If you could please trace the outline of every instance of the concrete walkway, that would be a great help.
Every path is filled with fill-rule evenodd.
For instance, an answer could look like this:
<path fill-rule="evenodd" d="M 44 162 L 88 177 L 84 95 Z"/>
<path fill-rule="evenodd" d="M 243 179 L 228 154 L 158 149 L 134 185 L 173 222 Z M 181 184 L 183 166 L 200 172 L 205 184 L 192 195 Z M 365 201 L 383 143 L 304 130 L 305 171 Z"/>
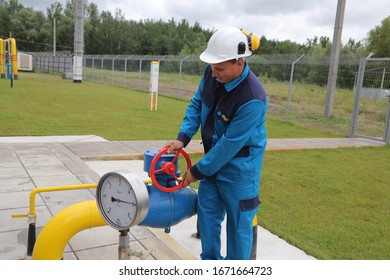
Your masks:
<path fill-rule="evenodd" d="M 0 137 L 0 260 L 30 259 L 26 256 L 27 248 L 28 222 L 26 218 L 12 218 L 12 214 L 27 214 L 29 210 L 29 195 L 32 190 L 39 187 L 96 183 L 102 175 L 110 171 L 121 169 L 128 169 L 138 174 L 144 180 L 148 176 L 143 170 L 143 155 L 146 150 L 159 150 L 167 141 L 108 141 L 98 136 L 88 135 L 82 136 L 18 137 Z M 200 241 L 191 237 L 196 229 L 196 217 L 192 217 L 173 227 L 170 234 L 166 234 L 163 229 L 153 229 L 139 226 L 131 228 L 131 246 L 134 252 L 133 259 L 198 259 L 200 252 Z M 117 259 L 118 232 L 107 225 L 79 232 L 68 242 L 63 255 L 64 259 L 104 260 Z M 95 188 L 69 191 L 40 193 L 36 198 L 37 224 L 37 236 L 44 225 L 59 211 L 77 202 L 95 199 Z M 368 139 L 328 138 L 317 138 L 315 139 L 269 139 L 267 150 L 347 147 L 354 146 L 381 146 L 383 142 Z M 313 258 L 259 226 L 257 259 L 281 259 L 288 260 Z M 202 153 L 202 146 L 199 141 L 194 141 L 185 149 L 189 153 Z"/>

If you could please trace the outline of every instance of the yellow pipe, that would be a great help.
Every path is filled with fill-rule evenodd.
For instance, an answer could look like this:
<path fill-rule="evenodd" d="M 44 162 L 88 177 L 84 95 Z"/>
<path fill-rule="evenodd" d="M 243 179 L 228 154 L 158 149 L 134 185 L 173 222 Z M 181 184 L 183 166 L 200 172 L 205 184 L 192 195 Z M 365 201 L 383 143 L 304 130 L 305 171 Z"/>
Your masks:
<path fill-rule="evenodd" d="M 45 226 L 40 233 L 34 247 L 32 258 L 34 260 L 58 260 L 62 259 L 64 249 L 69 240 L 77 233 L 85 229 L 107 225 L 106 223 L 100 214 L 95 200 L 87 200 L 89 201 L 80 202 L 72 205 L 64 209 L 55 215 Z"/>
<path fill-rule="evenodd" d="M 5 42 L 4 40 L 0 38 L 0 78 L 4 79 L 5 77 Z"/>
<path fill-rule="evenodd" d="M 8 39 L 9 45 L 8 49 L 10 56 L 10 63 L 13 65 L 11 66 L 13 69 L 13 78 L 17 80 L 18 78 L 18 71 L 17 52 L 16 41 L 14 38 L 10 38 Z"/>
<path fill-rule="evenodd" d="M 46 192 L 62 191 L 69 190 L 74 190 L 92 188 L 96 188 L 97 184 L 96 183 L 94 184 L 82 184 L 78 185 L 60 186 L 42 187 L 34 189 L 30 192 L 30 210 L 29 214 L 33 216 L 36 215 L 35 208 L 35 198 L 37 193 Z"/>

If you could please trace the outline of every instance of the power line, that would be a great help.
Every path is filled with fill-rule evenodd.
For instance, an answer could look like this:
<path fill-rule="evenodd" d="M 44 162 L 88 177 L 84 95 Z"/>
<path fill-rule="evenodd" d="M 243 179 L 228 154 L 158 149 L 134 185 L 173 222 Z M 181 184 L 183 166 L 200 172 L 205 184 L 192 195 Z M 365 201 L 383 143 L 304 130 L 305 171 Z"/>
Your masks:
<path fill-rule="evenodd" d="M 39 45 L 52 47 L 52 44 L 43 43 L 31 41 L 26 40 L 22 39 L 14 38 L 16 41 L 23 42 L 36 45 Z M 73 47 L 57 45 L 55 46 L 58 47 L 68 49 L 73 49 Z M 7 39 L 6 37 L 0 36 L 3 39 Z"/>

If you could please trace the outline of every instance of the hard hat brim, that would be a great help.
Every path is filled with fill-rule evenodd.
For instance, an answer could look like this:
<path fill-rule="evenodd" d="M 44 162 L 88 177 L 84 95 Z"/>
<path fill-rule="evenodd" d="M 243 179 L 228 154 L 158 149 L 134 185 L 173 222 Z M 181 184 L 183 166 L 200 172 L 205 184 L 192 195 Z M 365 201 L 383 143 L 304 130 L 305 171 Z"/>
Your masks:
<path fill-rule="evenodd" d="M 212 54 L 208 54 L 207 49 L 198 57 L 204 62 L 210 64 L 215 64 L 220 63 L 234 59 L 236 59 L 248 57 L 253 53 L 249 52 L 238 56 L 233 57 L 229 57 L 224 55 L 216 56 Z"/>

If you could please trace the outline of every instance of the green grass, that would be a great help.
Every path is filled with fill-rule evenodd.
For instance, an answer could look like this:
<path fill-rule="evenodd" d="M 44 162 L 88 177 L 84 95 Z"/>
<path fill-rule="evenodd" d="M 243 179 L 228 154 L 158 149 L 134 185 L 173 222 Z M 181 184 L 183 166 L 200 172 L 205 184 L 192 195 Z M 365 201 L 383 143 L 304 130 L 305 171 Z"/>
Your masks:
<path fill-rule="evenodd" d="M 160 95 L 158 101 L 158 110 L 153 112 L 149 110 L 149 94 L 147 93 L 107 84 L 100 84 L 84 81 L 80 84 L 63 79 L 58 75 L 47 75 L 36 73 L 20 73 L 20 79 L 14 82 L 14 87 L 10 88 L 8 80 L 0 80 L 0 117 L 1 121 L 0 136 L 47 135 L 66 135 L 89 134 L 98 135 L 110 140 L 129 140 L 170 139 L 175 138 L 189 100 L 176 100 L 171 97 Z M 339 137 L 335 134 L 329 133 L 285 123 L 279 120 L 270 117 L 267 122 L 269 137 L 276 138 L 289 137 L 293 138 L 300 137 Z"/>
<path fill-rule="evenodd" d="M 390 147 L 376 147 L 374 148 L 351 148 L 318 150 L 266 152 L 262 180 L 261 196 L 263 203 L 259 216 L 259 222 L 271 231 L 304 250 L 308 253 L 322 259 L 390 259 L 390 229 L 389 225 L 390 209 L 390 190 L 389 186 L 390 178 Z"/>
<path fill-rule="evenodd" d="M 0 99 L 0 118 L 3 122 L 0 131 L 0 135 L 43 135 L 96 134 L 111 140 L 168 139 L 173 138 L 172 131 L 177 130 L 187 104 L 186 102 L 175 102 L 171 99 L 165 98 L 158 98 L 158 112 L 151 112 L 148 107 L 149 101 L 149 94 L 133 91 L 124 88 L 85 82 L 77 84 L 56 75 L 46 75 L 31 73 L 23 73 L 20 80 L 15 82 L 14 88 L 7 87 L 3 80 L 0 86 L 1 90 Z"/>
<path fill-rule="evenodd" d="M 375 148 L 355 148 L 283 151 L 266 151 L 262 176 L 261 195 L 262 204 L 258 215 L 260 224 L 299 248 L 320 259 L 390 259 L 390 229 L 389 225 L 390 209 L 390 160 L 390 147 L 377 147 Z M 19 73 L 20 79 L 15 81 L 13 89 L 7 80 L 0 80 L 0 136 L 41 135 L 67 135 L 92 134 L 101 136 L 111 140 L 166 140 L 175 138 L 189 100 L 179 101 L 171 97 L 159 95 L 157 112 L 148 111 L 149 94 L 115 86 L 86 82 L 76 84 L 57 75 L 47 75 L 35 73 Z M 270 108 L 267 123 L 268 138 L 327 137 L 339 137 L 344 135 L 334 128 L 344 122 L 342 117 L 326 120 L 320 117 L 322 111 L 300 117 L 294 116 L 293 122 L 285 125 L 284 114 Z M 199 156 L 192 156 L 193 163 L 199 160 Z M 276 85 L 272 94 L 279 94 Z M 337 106 L 347 108 L 347 105 L 339 104 Z"/>
<path fill-rule="evenodd" d="M 319 259 L 330 260 L 390 260 L 390 228 L 389 224 L 390 210 L 390 190 L 389 186 L 390 178 L 390 146 L 379 147 L 275 151 L 266 152 L 262 171 L 260 196 L 262 203 L 259 209 L 258 220 L 260 225 L 311 255 Z M 199 160 L 200 156 L 193 156 L 191 161 L 195 162 Z M 199 184 L 192 184 L 196 189 Z"/>
<path fill-rule="evenodd" d="M 326 87 L 298 82 L 294 82 L 292 86 L 288 123 L 298 126 L 345 136 L 349 135 L 353 104 L 354 100 L 354 93 L 352 89 L 345 89 L 337 88 L 335 95 L 332 118 L 324 117 L 324 111 L 326 96 Z M 356 133 L 373 137 L 382 137 L 388 104 L 388 99 L 379 100 L 371 99 L 361 97 L 360 102 L 358 124 L 356 128 Z M 127 87 L 148 91 L 150 75 L 148 71 L 138 72 L 126 72 L 96 69 L 84 68 L 86 79 L 99 83 L 122 85 L 126 84 Z M 270 101 L 270 107 L 268 111 L 269 118 L 283 122 L 285 122 L 289 88 L 289 83 L 273 81 L 267 78 L 261 77 L 264 86 Z M 159 77 L 159 88 L 160 94 L 169 95 L 176 98 L 178 94 L 177 89 L 179 78 L 178 73 L 167 73 L 160 70 Z M 182 75 L 180 83 L 181 92 L 180 95 L 181 99 L 189 98 L 195 91 L 199 83 L 200 77 L 195 75 Z"/>
<path fill-rule="evenodd" d="M 326 87 L 299 83 L 294 83 L 292 89 L 288 122 L 296 125 L 326 132 L 335 133 L 345 136 L 349 135 L 354 99 L 354 94 L 353 90 L 336 88 L 332 117 L 328 118 L 324 116 L 324 111 L 326 95 Z M 388 99 L 378 100 L 361 97 L 360 101 L 358 123 L 355 133 L 375 137 L 383 137 L 384 131 L 384 126 L 388 104 Z M 273 107 L 270 108 L 269 115 L 272 118 L 285 120 L 288 97 L 289 83 L 275 82 L 265 82 L 264 85 Z"/>

